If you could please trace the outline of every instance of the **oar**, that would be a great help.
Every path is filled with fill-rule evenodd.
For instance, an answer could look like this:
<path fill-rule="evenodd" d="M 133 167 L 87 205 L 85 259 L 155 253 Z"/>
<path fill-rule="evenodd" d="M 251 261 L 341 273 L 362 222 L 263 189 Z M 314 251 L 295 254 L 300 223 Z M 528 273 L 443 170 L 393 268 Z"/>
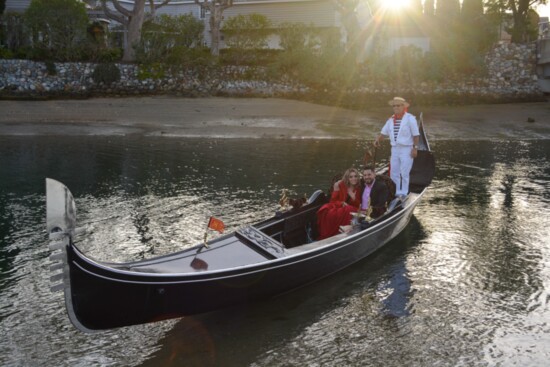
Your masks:
<path fill-rule="evenodd" d="M 376 175 L 376 160 L 377 148 L 378 147 L 374 146 L 373 163 L 373 168 Z"/>
<path fill-rule="evenodd" d="M 364 165 L 368 165 L 370 160 L 372 160 L 372 164 L 373 168 L 376 168 L 376 158 L 377 148 L 378 147 L 374 146 L 374 154 L 372 154 L 371 150 L 367 147 L 364 155 L 363 162 L 364 160 Z"/>

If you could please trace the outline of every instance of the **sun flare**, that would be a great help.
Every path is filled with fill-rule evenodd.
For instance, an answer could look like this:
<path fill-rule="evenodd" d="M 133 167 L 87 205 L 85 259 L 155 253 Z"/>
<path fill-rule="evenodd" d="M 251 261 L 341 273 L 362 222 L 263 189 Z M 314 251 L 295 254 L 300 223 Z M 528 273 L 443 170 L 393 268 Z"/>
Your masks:
<path fill-rule="evenodd" d="M 385 9 L 390 10 L 399 10 L 410 6 L 410 0 L 383 0 L 382 5 Z"/>

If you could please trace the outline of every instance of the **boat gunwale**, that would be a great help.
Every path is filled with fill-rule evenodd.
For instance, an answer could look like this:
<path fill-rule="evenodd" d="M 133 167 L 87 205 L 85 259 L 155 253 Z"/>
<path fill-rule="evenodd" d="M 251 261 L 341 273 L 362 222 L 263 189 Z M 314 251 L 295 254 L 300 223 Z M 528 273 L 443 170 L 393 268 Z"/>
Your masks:
<path fill-rule="evenodd" d="M 273 269 L 291 265 L 301 262 L 311 260 L 355 243 L 359 240 L 376 233 L 393 224 L 402 218 L 409 210 L 413 210 L 426 191 L 427 187 L 419 193 L 415 193 L 413 200 L 398 213 L 381 222 L 376 224 L 372 227 L 357 232 L 351 235 L 306 251 L 294 253 L 284 257 L 273 259 L 267 259 L 263 262 L 209 271 L 177 273 L 160 273 L 133 271 L 115 268 L 89 258 L 75 246 L 71 244 L 73 252 L 77 255 L 79 259 L 87 263 L 90 267 L 115 275 L 127 276 L 135 278 L 185 278 L 178 281 L 173 280 L 159 281 L 143 281 L 104 276 L 82 266 L 76 261 L 72 259 L 72 263 L 82 270 L 91 275 L 119 282 L 141 284 L 175 284 L 185 282 L 200 282 L 239 277 L 268 269 Z M 128 263 L 120 263 L 115 265 L 122 266 L 136 264 L 140 262 L 132 262 Z"/>

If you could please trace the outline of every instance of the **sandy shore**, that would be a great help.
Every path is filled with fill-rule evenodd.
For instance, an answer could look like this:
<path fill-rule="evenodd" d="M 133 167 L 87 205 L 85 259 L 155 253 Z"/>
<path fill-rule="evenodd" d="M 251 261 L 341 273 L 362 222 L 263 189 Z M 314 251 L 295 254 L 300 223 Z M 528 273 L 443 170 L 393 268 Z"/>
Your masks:
<path fill-rule="evenodd" d="M 0 135 L 120 135 L 137 134 L 151 136 L 208 137 L 228 137 L 315 138 L 373 138 L 391 112 L 389 105 L 366 111 L 355 111 L 297 101 L 272 98 L 208 98 L 140 97 L 115 99 L 103 98 L 84 100 L 19 101 L 0 101 Z M 415 114 L 423 110 L 426 127 L 432 139 L 465 139 L 550 138 L 550 102 L 499 105 L 482 105 L 422 108 L 413 106 L 410 111 Z"/>

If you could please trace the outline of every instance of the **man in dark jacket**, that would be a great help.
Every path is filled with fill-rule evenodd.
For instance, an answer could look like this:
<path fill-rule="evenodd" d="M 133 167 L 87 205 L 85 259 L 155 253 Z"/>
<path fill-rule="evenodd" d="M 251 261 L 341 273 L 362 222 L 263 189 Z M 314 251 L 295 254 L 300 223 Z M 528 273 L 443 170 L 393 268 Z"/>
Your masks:
<path fill-rule="evenodd" d="M 376 218 L 385 213 L 386 209 L 386 205 L 390 196 L 389 190 L 386 184 L 383 180 L 376 180 L 376 174 L 372 166 L 365 166 L 363 171 L 361 208 L 364 212 L 370 207 L 372 208 L 371 217 Z"/>

